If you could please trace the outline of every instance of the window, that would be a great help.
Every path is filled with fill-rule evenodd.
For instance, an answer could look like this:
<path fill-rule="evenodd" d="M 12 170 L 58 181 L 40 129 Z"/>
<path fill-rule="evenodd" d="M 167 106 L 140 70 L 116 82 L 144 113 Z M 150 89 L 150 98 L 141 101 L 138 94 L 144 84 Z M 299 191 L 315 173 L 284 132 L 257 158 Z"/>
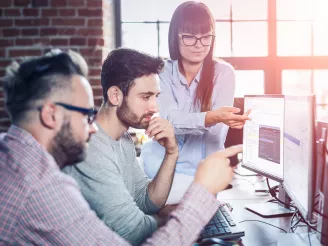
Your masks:
<path fill-rule="evenodd" d="M 297 95 L 316 94 L 317 112 L 317 117 L 318 119 L 328 115 L 328 69 L 317 69 L 313 70 L 282 70 L 282 90 L 283 94 Z"/>
<path fill-rule="evenodd" d="M 278 56 L 310 56 L 312 55 L 319 56 L 328 54 L 328 49 L 326 44 L 328 40 L 328 31 L 325 27 L 328 19 L 326 14 L 328 10 L 328 2 L 324 0 L 277 0 L 277 4 L 278 36 L 277 40 L 278 46 Z"/>
<path fill-rule="evenodd" d="M 302 22 L 282 21 L 278 21 L 277 26 L 277 50 L 278 56 L 310 56 L 312 52 L 311 47 L 311 31 L 312 25 L 308 22 Z"/>
<path fill-rule="evenodd" d="M 132 48 L 149 53 L 155 55 L 157 54 L 157 42 L 158 44 L 157 35 L 157 29 L 155 24 L 130 23 L 126 23 L 122 25 L 123 42 L 123 46 Z M 142 30 L 142 34 L 141 35 L 140 30 Z"/>
<path fill-rule="evenodd" d="M 237 57 L 260 56 L 267 56 L 268 53 L 267 48 L 268 44 L 267 37 L 268 28 L 267 27 L 267 0 L 249 0 L 246 2 L 243 0 L 202 0 L 211 10 L 216 21 L 216 46 L 215 55 L 219 57 Z M 141 0 L 137 1 L 131 0 L 121 0 L 121 8 L 122 42 L 122 46 L 134 48 L 144 51 L 153 55 L 158 55 L 164 57 L 169 57 L 168 46 L 168 30 L 169 22 L 173 13 L 177 6 L 186 1 L 180 0 L 158 1 L 146 0 Z M 137 9 L 147 9 L 147 11 L 134 11 Z"/>
<path fill-rule="evenodd" d="M 206 0 L 202 0 L 211 10 L 216 21 L 216 43 L 215 56 L 223 59 L 235 66 L 236 74 L 236 96 L 241 96 L 247 94 L 260 94 L 265 93 L 269 94 L 282 93 L 293 94 L 316 93 L 318 107 L 317 112 L 328 112 L 328 56 L 328 30 L 326 23 L 328 23 L 328 0 Z M 176 7 L 185 0 L 121 0 L 121 15 L 122 45 L 148 52 L 154 55 L 159 55 L 165 58 L 169 58 L 168 43 L 168 34 L 169 22 Z"/>
<path fill-rule="evenodd" d="M 237 70 L 235 71 L 236 77 L 236 84 L 235 97 L 243 97 L 248 94 L 249 95 L 264 94 L 264 71 L 260 70 Z"/>
<path fill-rule="evenodd" d="M 296 95 L 303 95 L 310 94 L 312 93 L 311 84 L 311 77 L 312 75 L 311 70 L 283 70 L 282 73 L 282 92 L 283 94 Z"/>

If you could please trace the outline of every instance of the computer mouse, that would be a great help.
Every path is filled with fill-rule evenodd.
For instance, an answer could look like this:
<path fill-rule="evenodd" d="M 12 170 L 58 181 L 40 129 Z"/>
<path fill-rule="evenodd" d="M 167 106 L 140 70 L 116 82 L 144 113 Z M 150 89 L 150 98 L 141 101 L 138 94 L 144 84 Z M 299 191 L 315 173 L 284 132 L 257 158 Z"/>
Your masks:
<path fill-rule="evenodd" d="M 221 239 L 215 238 L 206 238 L 208 239 L 204 239 L 197 245 L 201 246 L 210 245 L 215 245 L 213 246 L 218 245 L 229 246 L 233 246 L 234 244 L 230 242 L 225 241 Z"/>

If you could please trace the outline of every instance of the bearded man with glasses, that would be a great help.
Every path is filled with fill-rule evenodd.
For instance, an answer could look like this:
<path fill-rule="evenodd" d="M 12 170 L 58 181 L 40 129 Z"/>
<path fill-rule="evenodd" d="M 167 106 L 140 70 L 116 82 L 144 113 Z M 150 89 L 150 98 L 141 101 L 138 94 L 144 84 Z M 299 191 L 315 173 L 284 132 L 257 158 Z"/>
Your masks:
<path fill-rule="evenodd" d="M 6 107 L 13 124 L 8 131 L 9 134 L 23 134 L 25 130 L 28 130 L 34 138 L 44 144 L 47 150 L 54 158 L 59 167 L 85 159 L 87 143 L 91 135 L 96 131 L 96 127 L 93 122 L 98 111 L 94 109 L 93 95 L 91 87 L 86 78 L 87 74 L 86 64 L 83 58 L 81 57 L 78 65 L 72 62 L 71 56 L 77 58 L 79 55 L 70 51 L 71 55 L 64 53 L 30 60 L 23 62 L 19 67 L 17 63 L 7 69 L 7 74 L 4 81 L 6 96 Z"/>

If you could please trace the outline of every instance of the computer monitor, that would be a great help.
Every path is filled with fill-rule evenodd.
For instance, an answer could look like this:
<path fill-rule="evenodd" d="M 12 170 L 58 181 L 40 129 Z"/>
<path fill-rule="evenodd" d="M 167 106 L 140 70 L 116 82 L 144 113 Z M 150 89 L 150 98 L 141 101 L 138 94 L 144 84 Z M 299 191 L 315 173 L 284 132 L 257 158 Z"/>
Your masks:
<path fill-rule="evenodd" d="M 244 100 L 244 112 L 250 109 L 252 110 L 249 116 L 251 120 L 246 122 L 243 129 L 243 159 L 242 166 L 261 175 L 279 182 L 282 182 L 283 178 L 283 167 L 284 163 L 283 156 L 284 108 L 284 95 L 245 95 Z"/>
<path fill-rule="evenodd" d="M 285 104 L 283 95 L 246 95 L 244 101 L 244 111 L 251 110 L 250 116 L 251 120 L 245 123 L 243 131 L 243 157 L 242 166 L 262 176 L 279 182 L 279 200 L 289 204 L 289 202 L 286 198 L 282 183 L 283 179 L 284 153 L 283 143 L 284 125 L 284 110 Z M 292 215 L 296 211 L 289 209 L 289 206 L 278 203 L 267 202 L 265 203 L 246 204 L 245 208 L 250 211 L 265 218 L 288 216 Z M 264 189 L 268 190 L 268 186 Z"/>
<path fill-rule="evenodd" d="M 288 195 L 294 203 L 304 218 L 310 220 L 312 216 L 314 194 L 316 182 L 315 181 L 315 163 L 315 151 L 316 147 L 315 140 L 315 98 L 312 94 L 311 96 L 285 96 L 284 136 L 284 158 L 283 181 L 283 185 Z"/>

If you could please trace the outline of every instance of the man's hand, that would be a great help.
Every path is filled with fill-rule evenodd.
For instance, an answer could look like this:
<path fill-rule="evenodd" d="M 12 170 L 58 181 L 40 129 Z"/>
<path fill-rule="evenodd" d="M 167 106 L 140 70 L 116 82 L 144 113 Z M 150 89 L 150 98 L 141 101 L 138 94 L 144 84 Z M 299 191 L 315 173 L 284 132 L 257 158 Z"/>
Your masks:
<path fill-rule="evenodd" d="M 251 119 L 247 116 L 250 114 L 251 110 L 249 110 L 245 113 L 243 115 L 239 115 L 236 113 L 240 113 L 240 109 L 239 108 L 231 107 L 222 107 L 218 109 L 213 111 L 209 111 L 206 115 L 206 119 L 205 119 L 208 123 L 209 126 L 222 122 L 232 128 L 241 129 L 244 125 L 246 121 Z"/>
<path fill-rule="evenodd" d="M 194 182 L 200 184 L 209 190 L 214 195 L 221 191 L 225 189 L 232 179 L 233 175 L 233 169 L 230 165 L 230 160 L 227 158 L 237 154 L 238 153 L 242 152 L 242 145 L 236 145 L 220 151 L 214 153 L 210 155 L 204 160 L 200 163 L 195 176 Z"/>
<path fill-rule="evenodd" d="M 147 134 L 149 138 L 153 138 L 155 140 L 164 147 L 165 147 L 167 155 L 168 154 L 178 154 L 178 147 L 175 136 L 173 127 L 168 121 L 161 118 L 155 117 L 151 119 L 148 127 L 145 133 Z"/>

